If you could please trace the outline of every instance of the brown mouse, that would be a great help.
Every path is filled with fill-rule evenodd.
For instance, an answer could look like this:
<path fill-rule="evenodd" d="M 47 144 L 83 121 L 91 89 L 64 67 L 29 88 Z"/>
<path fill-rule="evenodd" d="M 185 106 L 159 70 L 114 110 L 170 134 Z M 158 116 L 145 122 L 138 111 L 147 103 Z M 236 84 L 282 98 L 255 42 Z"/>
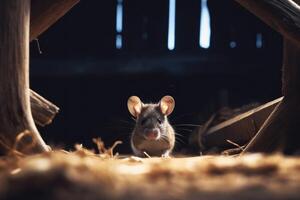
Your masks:
<path fill-rule="evenodd" d="M 135 96 L 131 96 L 128 100 L 127 104 L 129 112 L 136 118 L 136 123 L 133 131 L 131 137 L 131 146 L 133 151 L 136 156 L 145 157 L 146 154 L 153 156 L 162 156 L 167 157 L 172 151 L 174 147 L 175 141 L 175 133 L 173 128 L 168 121 L 168 117 L 172 112 L 175 106 L 175 100 L 170 96 L 164 96 L 158 103 L 154 104 L 145 104 L 141 101 L 139 97 Z"/>

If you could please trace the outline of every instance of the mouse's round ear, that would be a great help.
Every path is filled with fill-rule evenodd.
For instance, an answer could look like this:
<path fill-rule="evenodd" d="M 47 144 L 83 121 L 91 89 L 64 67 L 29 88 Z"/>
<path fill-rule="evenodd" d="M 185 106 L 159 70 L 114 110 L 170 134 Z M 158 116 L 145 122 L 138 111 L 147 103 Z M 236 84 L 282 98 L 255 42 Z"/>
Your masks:
<path fill-rule="evenodd" d="M 141 112 L 142 107 L 142 103 L 139 97 L 135 96 L 131 96 L 128 100 L 127 103 L 128 109 L 132 116 L 136 117 L 136 119 Z"/>
<path fill-rule="evenodd" d="M 168 116 L 169 115 L 173 112 L 175 105 L 175 101 L 173 97 L 171 96 L 164 96 L 160 101 L 159 105 L 162 113 L 163 113 L 163 114 Z"/>

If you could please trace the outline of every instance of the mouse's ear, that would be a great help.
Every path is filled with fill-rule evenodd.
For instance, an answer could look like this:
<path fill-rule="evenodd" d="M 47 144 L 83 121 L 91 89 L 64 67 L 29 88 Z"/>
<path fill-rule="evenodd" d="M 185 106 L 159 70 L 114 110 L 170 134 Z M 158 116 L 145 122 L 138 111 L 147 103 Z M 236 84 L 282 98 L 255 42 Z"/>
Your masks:
<path fill-rule="evenodd" d="M 142 103 L 139 97 L 135 96 L 131 96 L 128 100 L 127 103 L 128 109 L 132 116 L 136 117 L 136 119 L 141 112 L 142 107 Z"/>
<path fill-rule="evenodd" d="M 168 116 L 169 115 L 173 112 L 175 105 L 175 101 L 173 97 L 171 96 L 164 96 L 160 101 L 159 105 L 162 113 L 163 113 L 163 114 Z"/>

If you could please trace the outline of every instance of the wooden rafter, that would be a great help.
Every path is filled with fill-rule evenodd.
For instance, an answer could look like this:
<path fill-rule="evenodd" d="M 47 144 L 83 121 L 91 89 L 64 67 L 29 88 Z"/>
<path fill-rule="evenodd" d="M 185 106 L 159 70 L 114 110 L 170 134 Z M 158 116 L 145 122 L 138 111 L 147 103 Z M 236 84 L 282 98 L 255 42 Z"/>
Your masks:
<path fill-rule="evenodd" d="M 236 1 L 263 21 L 285 37 L 297 44 L 300 45 L 300 0 L 234 0 Z"/>

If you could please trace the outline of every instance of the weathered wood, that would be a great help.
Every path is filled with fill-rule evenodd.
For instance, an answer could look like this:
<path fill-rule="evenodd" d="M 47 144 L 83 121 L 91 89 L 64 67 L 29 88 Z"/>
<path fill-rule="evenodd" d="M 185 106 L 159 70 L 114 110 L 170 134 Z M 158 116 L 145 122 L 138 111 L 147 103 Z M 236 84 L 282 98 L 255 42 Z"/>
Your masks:
<path fill-rule="evenodd" d="M 45 126 L 51 123 L 54 118 L 59 111 L 59 108 L 55 105 L 41 96 L 35 92 L 34 91 L 30 90 L 30 99 L 32 114 L 35 123 L 41 126 Z"/>
<path fill-rule="evenodd" d="M 300 0 L 234 0 L 236 1 L 251 12 L 262 20 L 267 24 L 287 38 L 300 46 Z"/>
<path fill-rule="evenodd" d="M 30 41 L 36 38 L 42 33 L 45 31 L 52 25 L 60 18 L 68 12 L 73 6 L 79 2 L 79 0 L 31 0 L 31 6 L 32 4 L 31 11 L 30 32 Z"/>
<path fill-rule="evenodd" d="M 291 143 L 299 142 L 298 141 L 297 131 L 299 123 L 299 119 L 289 119 L 293 115 L 295 111 L 300 111 L 300 110 L 295 110 L 298 106 L 297 107 L 298 102 L 292 101 L 288 101 L 287 102 L 285 98 L 274 110 L 273 112 L 255 136 L 246 147 L 243 153 L 253 152 L 257 152 L 272 153 L 277 151 L 280 152 L 284 152 L 289 154 L 295 152 L 295 146 L 288 142 L 288 138 L 295 141 Z"/>
<path fill-rule="evenodd" d="M 25 131 L 29 131 L 34 142 L 29 150 L 28 148 L 25 153 L 33 153 L 46 151 L 49 149 L 42 139 L 34 123 L 32 116 L 30 107 L 29 76 L 29 43 L 30 9 L 30 0 L 2 0 L 0 4 L 0 106 L 0 135 L 2 143 L 5 142 L 7 146 L 11 147 L 15 142 L 17 135 Z M 25 151 L 23 147 L 27 146 L 26 137 L 23 141 L 21 138 L 18 142 L 19 151 Z M 1 146 L 1 150 L 3 153 L 8 150 Z"/>
<path fill-rule="evenodd" d="M 221 123 L 208 129 L 205 134 L 203 134 L 200 140 L 206 148 L 215 147 L 225 147 L 232 146 L 226 141 L 228 140 L 232 141 L 240 145 L 243 145 L 249 142 L 257 132 L 262 125 L 277 105 L 282 101 L 283 97 L 281 97 L 258 107 L 248 111 Z"/>
<path fill-rule="evenodd" d="M 282 91 L 285 98 L 291 98 L 296 97 L 294 98 L 299 98 L 300 94 L 300 46 L 298 46 L 292 41 L 285 39 L 284 42 L 284 51 L 283 62 L 282 87 Z M 300 16 L 300 11 L 299 14 Z"/>
<path fill-rule="evenodd" d="M 300 72 L 300 47 L 295 44 L 291 41 L 285 38 L 284 43 L 283 86 L 283 93 L 285 96 L 283 100 L 276 108 L 261 128 L 256 135 L 246 147 L 243 153 L 252 152 L 267 152 L 269 153 L 277 151 L 281 151 L 287 154 L 292 154 L 300 150 L 300 145 L 299 141 L 300 137 L 299 131 L 300 119 L 300 86 L 299 82 Z"/>
<path fill-rule="evenodd" d="M 244 146 L 240 147 L 239 147 L 225 150 L 220 153 L 223 155 L 230 156 L 235 155 L 239 155 L 243 150 Z"/>

